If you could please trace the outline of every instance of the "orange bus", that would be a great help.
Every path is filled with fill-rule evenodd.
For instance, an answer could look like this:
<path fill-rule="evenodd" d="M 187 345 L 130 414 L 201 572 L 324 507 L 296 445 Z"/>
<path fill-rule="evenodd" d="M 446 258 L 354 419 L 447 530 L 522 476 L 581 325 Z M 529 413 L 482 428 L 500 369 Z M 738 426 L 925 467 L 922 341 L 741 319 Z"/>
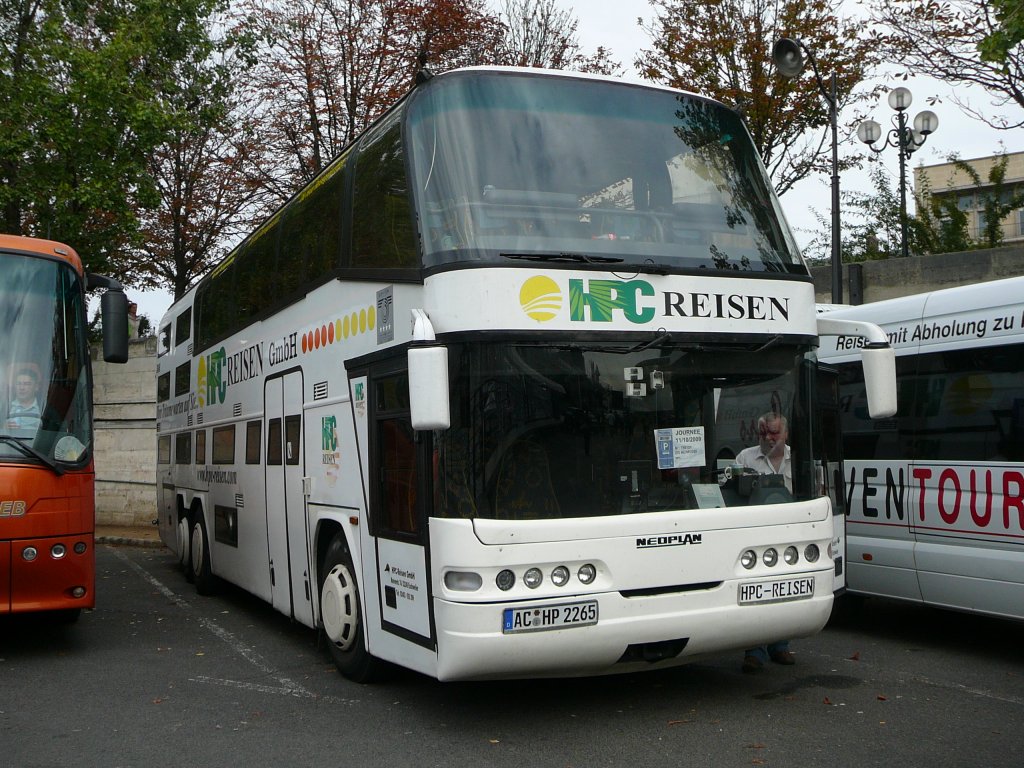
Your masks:
<path fill-rule="evenodd" d="M 86 290 L 107 288 L 101 299 L 104 359 L 112 363 L 127 361 L 127 299 L 119 282 L 86 273 L 78 254 L 64 243 L 0 234 L 0 492 L 0 614 L 47 611 L 71 621 L 95 603 L 94 514 L 93 409 Z"/>

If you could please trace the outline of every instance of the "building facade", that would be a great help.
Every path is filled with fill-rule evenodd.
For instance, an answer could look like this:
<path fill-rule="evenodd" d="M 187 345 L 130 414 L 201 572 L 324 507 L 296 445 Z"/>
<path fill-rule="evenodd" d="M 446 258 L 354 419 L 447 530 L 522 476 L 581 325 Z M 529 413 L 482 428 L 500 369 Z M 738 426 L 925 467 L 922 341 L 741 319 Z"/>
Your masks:
<path fill-rule="evenodd" d="M 914 187 L 919 195 L 927 188 L 932 197 L 954 198 L 958 209 L 967 215 L 968 235 L 975 241 L 980 240 L 985 227 L 985 196 L 995 194 L 995 186 L 989 180 L 990 171 L 1005 157 L 1007 162 L 1005 178 L 999 194 L 1003 203 L 1024 192 L 1024 151 L 963 160 L 975 170 L 980 178 L 981 185 L 976 184 L 970 174 L 952 162 L 920 166 L 914 169 Z M 1001 224 L 1004 244 L 1024 243 L 1024 207 L 1018 207 L 1002 219 Z"/>

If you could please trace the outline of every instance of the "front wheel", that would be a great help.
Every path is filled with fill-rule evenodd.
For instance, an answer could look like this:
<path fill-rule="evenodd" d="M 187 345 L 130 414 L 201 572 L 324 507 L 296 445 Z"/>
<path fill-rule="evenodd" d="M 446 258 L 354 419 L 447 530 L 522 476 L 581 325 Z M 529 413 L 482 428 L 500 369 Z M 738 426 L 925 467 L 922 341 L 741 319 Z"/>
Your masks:
<path fill-rule="evenodd" d="M 339 671 L 348 679 L 362 683 L 370 682 L 380 676 L 382 663 L 366 651 L 362 624 L 361 609 L 355 572 L 344 534 L 338 533 L 332 539 L 320 568 L 320 624 L 327 639 L 328 650 Z"/>

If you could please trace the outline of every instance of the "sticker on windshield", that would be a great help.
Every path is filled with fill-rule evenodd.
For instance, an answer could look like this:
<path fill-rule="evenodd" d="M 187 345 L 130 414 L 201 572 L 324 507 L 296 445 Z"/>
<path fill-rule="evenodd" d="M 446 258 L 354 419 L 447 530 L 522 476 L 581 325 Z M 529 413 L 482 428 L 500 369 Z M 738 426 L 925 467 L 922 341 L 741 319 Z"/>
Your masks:
<path fill-rule="evenodd" d="M 687 467 L 699 467 L 705 464 L 705 435 L 703 426 L 689 427 L 656 429 L 654 433 L 659 469 L 663 470 Z"/>

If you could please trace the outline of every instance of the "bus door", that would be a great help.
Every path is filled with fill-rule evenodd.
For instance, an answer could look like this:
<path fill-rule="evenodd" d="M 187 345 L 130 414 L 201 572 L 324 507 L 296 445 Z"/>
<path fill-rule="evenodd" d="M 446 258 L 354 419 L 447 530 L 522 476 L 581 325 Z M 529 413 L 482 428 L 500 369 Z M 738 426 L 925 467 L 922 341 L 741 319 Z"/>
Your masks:
<path fill-rule="evenodd" d="M 837 594 L 846 590 L 846 516 L 847 508 L 843 462 L 838 368 L 819 363 L 817 373 L 816 412 L 818 416 L 815 439 L 817 460 L 821 462 L 821 468 L 824 490 L 829 497 L 832 505 L 834 525 L 833 546 L 835 567 L 834 588 Z"/>
<path fill-rule="evenodd" d="M 382 636 L 381 643 L 392 647 L 400 656 L 402 644 L 394 641 L 399 638 L 430 649 L 435 647 L 431 607 L 429 567 L 427 552 L 426 494 L 428 467 L 424 440 L 412 429 L 409 410 L 408 378 L 404 356 L 401 361 L 372 367 L 367 378 L 368 432 L 368 498 L 369 541 L 364 541 L 362 562 L 365 599 L 378 601 L 376 614 L 380 616 L 380 627 L 392 637 Z M 377 586 L 376 595 L 369 585 Z"/>
<path fill-rule="evenodd" d="M 268 543 L 272 601 L 275 608 L 308 625 L 313 622 L 312 589 L 310 581 L 307 531 L 303 479 L 305 472 L 302 436 L 302 373 L 295 369 L 266 381 L 264 411 L 266 443 L 266 484 Z"/>

